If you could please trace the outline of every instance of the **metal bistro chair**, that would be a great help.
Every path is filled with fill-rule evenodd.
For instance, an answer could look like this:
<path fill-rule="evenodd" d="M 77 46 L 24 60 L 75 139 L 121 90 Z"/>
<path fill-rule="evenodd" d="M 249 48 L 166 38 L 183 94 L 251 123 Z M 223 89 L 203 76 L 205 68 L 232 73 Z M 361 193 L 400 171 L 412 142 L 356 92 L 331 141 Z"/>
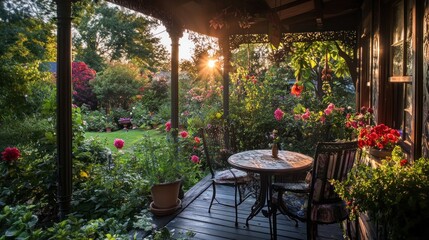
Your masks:
<path fill-rule="evenodd" d="M 307 226 L 307 239 L 315 239 L 317 235 L 317 224 L 326 224 L 339 223 L 344 220 L 348 219 L 349 213 L 345 202 L 334 192 L 334 188 L 330 182 L 333 179 L 342 181 L 346 179 L 348 174 L 353 166 L 358 154 L 358 146 L 356 141 L 353 142 L 323 142 L 318 144 L 316 150 L 311 177 L 308 187 L 299 184 L 281 183 L 273 183 L 272 188 L 273 192 L 278 192 L 273 197 L 273 201 L 271 211 L 271 215 L 273 218 L 273 239 L 277 239 L 277 218 L 276 213 L 278 209 L 281 214 L 286 215 L 295 221 L 297 226 L 299 221 L 306 222 Z"/>
<path fill-rule="evenodd" d="M 214 202 L 226 206 L 235 208 L 235 225 L 238 226 L 238 206 L 251 195 L 251 192 L 246 192 L 252 181 L 252 177 L 246 172 L 230 167 L 227 161 L 228 157 L 233 153 L 225 148 L 224 139 L 224 127 L 212 125 L 212 126 L 206 128 L 200 129 L 200 134 L 203 139 L 203 145 L 208 167 L 209 167 L 212 179 L 213 194 L 208 211 L 209 213 Z M 234 187 L 234 205 L 222 203 L 216 198 L 216 187 L 219 185 Z"/>

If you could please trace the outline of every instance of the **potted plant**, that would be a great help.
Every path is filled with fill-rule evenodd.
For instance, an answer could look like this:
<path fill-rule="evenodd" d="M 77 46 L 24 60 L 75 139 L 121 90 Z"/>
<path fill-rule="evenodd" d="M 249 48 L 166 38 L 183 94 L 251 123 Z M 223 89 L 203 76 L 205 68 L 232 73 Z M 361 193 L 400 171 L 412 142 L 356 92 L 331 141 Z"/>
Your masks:
<path fill-rule="evenodd" d="M 199 148 L 200 142 L 189 137 L 189 135 L 181 132 L 181 136 L 177 142 L 170 140 L 157 140 L 147 136 L 143 137 L 140 143 L 137 144 L 133 152 L 134 158 L 140 165 L 143 178 L 148 182 L 151 187 L 151 196 L 153 201 L 151 202 L 150 209 L 155 215 L 165 215 L 170 214 L 177 210 L 181 204 L 179 197 L 180 186 L 182 185 L 182 181 L 186 179 L 195 179 L 199 171 L 199 159 L 197 155 L 193 155 L 189 150 L 194 151 Z M 193 145 L 190 149 L 189 144 Z"/>
<path fill-rule="evenodd" d="M 396 146 L 392 152 L 392 157 L 381 161 L 381 164 L 376 168 L 361 164 L 354 167 L 345 181 L 341 182 L 338 181 L 334 182 L 335 191 L 346 201 L 351 213 L 352 218 L 356 217 L 360 213 L 367 213 L 372 221 L 375 221 L 385 227 L 388 239 L 424 239 L 429 233 L 426 223 L 429 221 L 429 159 L 422 158 L 411 163 L 405 158 L 399 146 Z"/>
<path fill-rule="evenodd" d="M 106 132 L 111 132 L 114 127 L 114 124 L 111 122 L 106 122 L 105 126 L 106 130 Z"/>
<path fill-rule="evenodd" d="M 361 128 L 358 137 L 358 144 L 360 148 L 369 147 L 369 153 L 378 159 L 383 159 L 390 155 L 393 148 L 400 139 L 400 134 L 398 130 L 389 127 L 383 124 L 379 124 L 375 126 L 369 126 Z"/>

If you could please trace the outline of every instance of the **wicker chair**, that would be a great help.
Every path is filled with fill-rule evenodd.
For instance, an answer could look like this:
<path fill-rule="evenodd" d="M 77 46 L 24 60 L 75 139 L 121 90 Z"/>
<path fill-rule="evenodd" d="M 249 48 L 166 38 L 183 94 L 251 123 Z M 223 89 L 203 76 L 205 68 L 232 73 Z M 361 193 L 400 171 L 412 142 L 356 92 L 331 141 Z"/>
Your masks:
<path fill-rule="evenodd" d="M 202 129 L 200 129 L 200 134 L 203 139 L 203 145 L 208 167 L 209 167 L 212 179 L 213 194 L 208 211 L 209 213 L 214 202 L 225 206 L 234 207 L 235 209 L 235 225 L 238 226 L 238 206 L 251 195 L 251 190 L 247 191 L 252 182 L 252 176 L 246 172 L 230 167 L 227 161 L 228 157 L 233 153 L 229 150 L 225 148 L 224 135 L 225 127 L 212 125 L 212 126 Z M 216 197 L 216 186 L 221 185 L 233 187 L 235 192 L 234 197 L 234 205 L 224 203 L 219 201 Z"/>
<path fill-rule="evenodd" d="M 326 142 L 317 144 L 311 177 L 309 184 L 273 183 L 272 188 L 273 192 L 276 192 L 273 197 L 271 211 L 273 226 L 273 239 L 277 239 L 277 210 L 295 221 L 297 226 L 298 221 L 306 222 L 307 226 L 307 239 L 315 239 L 317 235 L 317 224 L 326 224 L 339 223 L 344 220 L 348 219 L 349 213 L 346 207 L 346 203 L 334 192 L 334 188 L 330 182 L 333 179 L 341 181 L 345 179 L 348 173 L 354 165 L 355 159 L 359 158 L 358 147 L 357 142 L 345 142 L 341 143 Z"/>

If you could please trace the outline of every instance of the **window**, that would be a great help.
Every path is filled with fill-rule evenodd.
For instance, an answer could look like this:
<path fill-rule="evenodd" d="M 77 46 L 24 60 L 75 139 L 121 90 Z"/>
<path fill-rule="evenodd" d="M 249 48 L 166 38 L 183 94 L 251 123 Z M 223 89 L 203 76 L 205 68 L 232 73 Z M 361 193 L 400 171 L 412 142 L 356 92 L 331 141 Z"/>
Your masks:
<path fill-rule="evenodd" d="M 394 127 L 402 129 L 402 138 L 409 146 L 412 142 L 411 136 L 412 114 L 413 108 L 412 104 L 413 98 L 412 82 L 413 76 L 414 57 L 413 52 L 413 42 L 412 1 L 406 0 L 393 2 L 391 9 L 390 16 L 390 74 L 389 81 L 393 83 L 401 83 L 394 87 L 395 91 L 394 96 L 396 101 L 394 109 L 395 121 Z"/>
<path fill-rule="evenodd" d="M 414 58 L 412 48 L 413 48 L 412 43 L 412 6 L 411 1 L 406 1 L 402 0 L 397 2 L 393 4 L 392 8 L 391 17 L 391 46 L 391 57 L 390 66 L 391 72 L 389 80 L 392 82 L 412 82 L 412 72 L 413 62 Z"/>

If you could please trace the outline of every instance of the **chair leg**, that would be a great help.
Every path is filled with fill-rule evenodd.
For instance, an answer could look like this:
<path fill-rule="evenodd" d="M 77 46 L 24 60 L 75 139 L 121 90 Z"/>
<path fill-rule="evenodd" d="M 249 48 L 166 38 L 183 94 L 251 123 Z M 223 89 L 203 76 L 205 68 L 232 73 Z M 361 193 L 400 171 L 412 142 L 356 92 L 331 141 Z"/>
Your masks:
<path fill-rule="evenodd" d="M 235 225 L 237 228 L 238 224 L 238 208 L 237 197 L 238 189 L 238 185 L 235 185 L 235 198 L 234 196 L 235 203 L 234 208 L 235 206 Z M 241 197 L 240 195 L 240 199 L 241 201 Z"/>
<path fill-rule="evenodd" d="M 209 207 L 208 212 L 210 213 L 211 208 L 213 203 L 216 196 L 216 188 L 215 183 L 212 183 L 213 191 L 211 202 Z"/>

